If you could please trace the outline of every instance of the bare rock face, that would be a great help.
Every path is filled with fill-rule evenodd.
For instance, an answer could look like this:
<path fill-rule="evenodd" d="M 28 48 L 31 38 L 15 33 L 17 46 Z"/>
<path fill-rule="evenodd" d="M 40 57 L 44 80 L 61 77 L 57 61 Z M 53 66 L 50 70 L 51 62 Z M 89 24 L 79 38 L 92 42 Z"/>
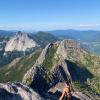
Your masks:
<path fill-rule="evenodd" d="M 26 51 L 28 49 L 32 48 L 36 46 L 36 42 L 33 40 L 29 38 L 27 34 L 19 31 L 20 32 L 17 32 L 15 36 L 10 39 L 7 43 L 5 47 L 5 52 L 12 51 Z"/>
<path fill-rule="evenodd" d="M 59 82 L 63 82 L 67 81 L 72 82 L 72 79 L 69 71 L 68 68 L 66 61 L 64 59 L 60 59 L 58 63 L 51 69 L 52 80 L 54 83 L 52 84 Z"/>
<path fill-rule="evenodd" d="M 66 39 L 62 41 L 61 41 L 58 48 L 56 52 L 59 56 L 59 58 L 62 58 L 62 56 L 64 60 L 65 59 L 75 61 L 77 60 L 78 62 L 80 59 L 80 55 L 81 51 L 80 44 L 75 41 L 71 39 Z"/>
<path fill-rule="evenodd" d="M 8 83 L 4 84 L 0 84 L 0 100 L 43 100 L 43 98 L 41 98 L 39 94 L 38 94 L 30 88 L 29 87 L 24 85 L 20 83 Z"/>

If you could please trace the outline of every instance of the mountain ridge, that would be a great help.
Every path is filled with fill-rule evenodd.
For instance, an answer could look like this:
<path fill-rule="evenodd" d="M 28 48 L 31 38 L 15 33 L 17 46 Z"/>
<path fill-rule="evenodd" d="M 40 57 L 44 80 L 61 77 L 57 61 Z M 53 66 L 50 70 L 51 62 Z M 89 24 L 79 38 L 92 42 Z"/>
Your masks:
<path fill-rule="evenodd" d="M 36 87 L 39 87 L 36 84 L 37 82 L 42 83 L 43 80 L 47 80 L 40 86 L 43 88 L 44 91 L 46 88 L 44 90 L 43 86 L 47 87 L 47 89 L 49 88 L 48 85 L 48 83 L 50 87 L 56 84 L 56 83 L 68 81 L 72 82 L 73 79 L 73 82 L 77 81 L 79 85 L 80 84 L 85 84 L 82 86 L 88 86 L 85 83 L 89 77 L 90 81 L 92 77 L 93 79 L 93 75 L 88 71 L 86 67 L 82 67 L 84 66 L 79 64 L 83 63 L 81 64 L 86 64 L 87 58 L 85 57 L 88 57 L 88 53 L 82 49 L 80 47 L 77 43 L 77 45 L 70 45 L 71 41 L 72 43 L 73 44 L 73 40 L 68 40 L 69 41 L 66 43 L 67 40 L 64 40 L 63 41 L 52 44 L 52 43 L 47 45 L 46 47 L 42 52 L 36 62 L 33 66 L 25 75 L 23 79 L 23 82 L 27 84 L 30 84 L 31 87 L 36 88 L 36 91 L 40 92 L 39 91 Z M 57 49 L 55 52 L 54 48 L 58 48 Z M 66 51 L 67 55 L 64 55 Z M 38 78 L 41 81 L 37 81 Z M 79 54 L 76 54 L 76 50 L 77 52 Z M 85 74 L 87 76 L 84 76 L 84 72 Z M 69 44 L 68 46 L 68 42 L 69 42 L 70 42 Z M 67 59 L 68 61 L 64 60 Z M 68 47 L 69 49 L 69 50 L 67 49 Z M 72 55 L 70 54 L 71 52 L 72 54 Z M 40 93 L 42 91 L 41 89 Z M 61 50 L 63 49 L 64 51 Z M 57 59 L 56 57 L 57 55 Z M 70 77 L 71 75 L 71 79 Z M 74 46 L 76 47 L 73 47 Z M 62 59 L 59 59 L 60 58 Z M 72 62 L 69 62 L 70 61 Z"/>
<path fill-rule="evenodd" d="M 48 93 L 49 89 L 51 88 L 60 82 L 65 83 L 66 81 L 70 81 L 76 89 L 75 88 L 76 92 L 78 88 L 78 90 L 83 92 L 83 94 L 88 95 L 90 98 L 93 97 L 95 98 L 92 100 L 96 100 L 97 96 L 96 97 L 93 91 L 95 91 L 95 93 L 99 93 L 99 73 L 98 71 L 98 75 L 96 71 L 94 73 L 94 66 L 93 66 L 95 63 L 95 70 L 99 70 L 99 66 L 98 68 L 99 62 L 99 57 L 97 57 L 93 55 L 91 55 L 83 49 L 81 47 L 77 42 L 71 39 L 66 39 L 62 41 L 58 41 L 54 43 L 49 43 L 42 51 L 38 56 L 37 58 L 34 58 L 35 62 L 33 63 L 32 64 L 24 73 L 21 81 L 25 84 L 30 86 L 32 88 L 37 92 L 43 96 L 46 96 L 45 92 L 46 93 Z M 26 60 L 24 58 L 23 61 L 27 63 L 30 60 L 27 60 L 27 55 Z M 18 66 L 22 65 L 22 61 Z M 97 82 L 95 78 L 98 78 L 98 82 Z M 16 67 L 17 68 L 16 71 L 20 69 Z M 0 73 L 4 71 L 2 69 Z M 12 74 L 8 74 L 9 77 Z M 26 65 L 23 65 L 23 69 L 24 67 Z M 31 65 L 29 63 L 27 64 Z M 92 67 L 93 69 L 93 70 L 91 69 Z M 2 73 L 1 76 L 2 78 Z M 34 55 L 32 56 L 34 57 Z M 85 72 L 85 76 L 84 74 Z M 14 82 L 13 80 L 12 82 Z M 91 85 L 90 83 L 91 81 Z M 94 84 L 95 82 L 95 86 Z"/>

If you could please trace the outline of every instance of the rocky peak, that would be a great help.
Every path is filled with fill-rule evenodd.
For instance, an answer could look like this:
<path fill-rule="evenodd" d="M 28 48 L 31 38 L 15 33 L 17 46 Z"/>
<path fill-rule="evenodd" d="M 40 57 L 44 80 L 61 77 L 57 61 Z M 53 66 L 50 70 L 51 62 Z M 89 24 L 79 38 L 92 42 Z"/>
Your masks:
<path fill-rule="evenodd" d="M 18 35 L 23 36 L 21 35 L 26 34 L 20 31 L 19 31 L 15 34 Z"/>
<path fill-rule="evenodd" d="M 59 58 L 63 58 L 62 57 L 65 59 L 67 59 L 70 60 L 68 59 L 74 60 L 78 60 L 80 57 L 81 50 L 80 45 L 79 43 L 71 39 L 66 39 L 62 41 L 61 41 L 56 52 L 59 56 Z"/>
<path fill-rule="evenodd" d="M 18 31 L 15 36 L 10 39 L 7 43 L 5 47 L 5 52 L 12 51 L 26 51 L 28 49 L 34 48 L 36 46 L 36 42 L 29 37 L 27 33 L 19 31 Z"/>
<path fill-rule="evenodd" d="M 16 37 L 19 38 L 25 38 L 23 39 L 28 38 L 29 38 L 27 33 L 19 31 L 16 33 Z"/>

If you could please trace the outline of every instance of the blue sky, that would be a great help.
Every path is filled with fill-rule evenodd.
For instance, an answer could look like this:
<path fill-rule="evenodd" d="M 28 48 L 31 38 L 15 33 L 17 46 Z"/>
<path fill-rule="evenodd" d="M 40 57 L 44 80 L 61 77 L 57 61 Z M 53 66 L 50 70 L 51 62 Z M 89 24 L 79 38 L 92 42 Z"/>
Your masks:
<path fill-rule="evenodd" d="M 100 0 L 0 0 L 0 29 L 7 29 L 13 30 L 17 29 L 24 30 L 46 30 L 63 29 L 95 29 L 99 30 L 100 28 Z"/>

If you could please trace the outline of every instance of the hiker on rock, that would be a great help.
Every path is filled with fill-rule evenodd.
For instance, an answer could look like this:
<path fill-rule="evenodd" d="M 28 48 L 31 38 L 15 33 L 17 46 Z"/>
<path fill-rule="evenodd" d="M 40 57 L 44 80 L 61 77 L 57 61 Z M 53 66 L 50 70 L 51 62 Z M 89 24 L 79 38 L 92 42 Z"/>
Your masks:
<path fill-rule="evenodd" d="M 69 82 L 67 82 L 62 94 L 59 100 L 72 100 L 72 96 L 71 91 L 72 90 L 71 85 Z"/>

